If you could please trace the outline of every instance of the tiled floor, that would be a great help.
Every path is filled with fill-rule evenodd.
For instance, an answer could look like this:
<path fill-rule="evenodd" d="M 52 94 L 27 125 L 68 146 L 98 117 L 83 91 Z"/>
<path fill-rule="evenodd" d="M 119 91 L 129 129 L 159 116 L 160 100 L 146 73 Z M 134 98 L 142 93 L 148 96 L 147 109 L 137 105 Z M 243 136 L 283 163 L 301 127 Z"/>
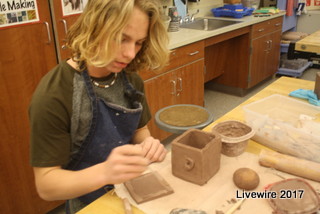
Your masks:
<path fill-rule="evenodd" d="M 246 95 L 242 97 L 237 96 L 224 93 L 216 91 L 210 90 L 210 83 L 205 85 L 205 107 L 209 109 L 212 113 L 215 119 L 220 117 L 241 103 L 259 91 L 280 77 L 276 76 L 272 78 L 255 87 Z M 303 74 L 300 78 L 303 79 L 310 80 L 314 81 L 315 79 L 316 72 L 320 72 L 320 69 L 308 68 Z M 64 209 L 63 205 L 48 213 L 49 214 L 65 214 Z M 169 150 L 170 148 L 170 141 L 176 137 L 176 135 L 173 135 L 167 139 L 163 142 Z M 303 88 L 303 86 L 300 87 Z"/>

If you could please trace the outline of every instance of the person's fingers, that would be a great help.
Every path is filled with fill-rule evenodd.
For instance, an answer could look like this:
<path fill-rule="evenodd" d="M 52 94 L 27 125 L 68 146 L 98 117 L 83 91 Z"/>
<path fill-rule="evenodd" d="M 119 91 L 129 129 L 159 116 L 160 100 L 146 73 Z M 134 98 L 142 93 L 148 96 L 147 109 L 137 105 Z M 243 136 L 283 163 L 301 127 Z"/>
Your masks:
<path fill-rule="evenodd" d="M 148 137 L 141 143 L 136 145 L 141 145 L 144 153 L 144 157 L 146 157 L 148 153 L 152 146 L 152 142 L 153 138 L 152 137 Z"/>
<path fill-rule="evenodd" d="M 155 161 L 158 157 L 160 154 L 158 153 L 162 151 L 164 147 L 163 146 L 158 139 L 155 139 L 151 137 L 147 137 L 143 143 L 142 142 L 144 153 L 145 151 L 145 157 L 152 161 Z M 154 156 L 157 155 L 157 157 Z"/>
<path fill-rule="evenodd" d="M 119 174 L 132 173 L 140 173 L 144 172 L 147 168 L 147 165 L 132 165 L 124 164 L 120 164 L 115 166 L 114 165 L 113 171 L 114 169 L 115 174 Z"/>
<path fill-rule="evenodd" d="M 157 150 L 153 156 L 151 161 L 155 162 L 155 161 L 159 162 L 163 160 L 165 157 L 167 153 L 167 151 L 162 144 L 160 144 Z"/>
<path fill-rule="evenodd" d="M 114 184 L 119 184 L 132 179 L 138 177 L 142 175 L 142 173 L 125 173 L 120 176 L 122 177 L 115 178 Z"/>
<path fill-rule="evenodd" d="M 158 162 L 160 162 L 164 160 L 167 154 L 167 150 L 164 150 L 161 154 L 158 159 Z"/>
<path fill-rule="evenodd" d="M 143 154 L 142 149 L 131 145 L 130 147 L 122 148 L 118 148 L 118 147 L 113 150 L 108 158 L 108 161 L 114 165 L 139 165 L 146 166 L 149 164 L 149 160 L 143 156 Z M 132 149 L 128 151 L 127 148 Z"/>
<path fill-rule="evenodd" d="M 121 155 L 130 155 L 134 156 L 135 155 L 140 156 L 144 156 L 144 153 L 142 147 L 140 146 L 128 144 L 125 145 L 121 146 L 120 146 L 113 149 L 113 152 Z"/>
<path fill-rule="evenodd" d="M 140 165 L 145 166 L 149 164 L 149 160 L 146 158 L 142 156 L 132 156 L 122 155 L 124 156 L 119 156 L 117 160 L 118 163 L 126 165 Z"/>

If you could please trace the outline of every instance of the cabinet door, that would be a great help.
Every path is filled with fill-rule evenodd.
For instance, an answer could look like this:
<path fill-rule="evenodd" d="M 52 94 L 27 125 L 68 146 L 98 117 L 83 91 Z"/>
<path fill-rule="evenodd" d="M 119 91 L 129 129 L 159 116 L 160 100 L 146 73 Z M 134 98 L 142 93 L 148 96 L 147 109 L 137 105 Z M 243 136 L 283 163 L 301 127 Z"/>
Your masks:
<path fill-rule="evenodd" d="M 0 110 L 0 134 L 1 138 L 0 143 L 0 196 L 1 200 L 0 213 L 8 213 L 43 214 L 55 207 L 62 202 L 46 202 L 39 198 L 35 188 L 33 173 L 32 168 L 29 163 L 29 132 L 28 109 L 31 97 L 41 77 L 56 65 L 57 61 L 56 57 L 52 31 L 50 14 L 48 2 L 37 0 L 40 22 L 0 29 Z"/>
<path fill-rule="evenodd" d="M 51 9 L 53 16 L 53 22 L 55 29 L 55 37 L 56 41 L 57 53 L 59 61 L 66 59 L 71 57 L 71 53 L 66 47 L 66 38 L 67 32 L 70 27 L 76 20 L 80 15 L 81 14 L 76 14 L 64 16 L 63 14 L 63 10 L 62 1 L 60 0 L 50 0 L 51 6 L 52 4 Z"/>
<path fill-rule="evenodd" d="M 250 72 L 249 87 L 251 87 L 255 85 L 264 79 L 265 73 L 267 73 L 267 70 L 269 66 L 267 63 L 268 55 L 269 55 L 270 43 L 270 37 L 268 36 L 264 36 L 259 38 L 252 41 L 252 50 L 251 63 Z"/>
<path fill-rule="evenodd" d="M 268 63 L 267 63 L 269 66 L 266 72 L 266 77 L 269 77 L 275 74 L 277 71 L 279 67 L 280 57 L 280 53 L 281 35 L 281 31 L 276 31 L 270 35 L 270 49 L 268 57 Z"/>
<path fill-rule="evenodd" d="M 204 77 L 203 73 L 204 65 L 204 61 L 205 60 L 201 59 L 197 61 L 173 71 L 168 72 L 155 78 L 145 81 L 145 91 L 150 109 L 153 117 L 148 125 L 152 135 L 158 139 L 163 140 L 171 134 L 158 128 L 154 120 L 155 113 L 162 108 L 175 104 L 194 104 L 204 106 Z"/>
<path fill-rule="evenodd" d="M 190 64 L 186 66 L 182 67 L 175 71 L 177 86 L 176 102 L 174 103 L 181 104 L 192 104 L 204 106 L 204 61 L 205 60 L 201 59 L 197 61 Z"/>
<path fill-rule="evenodd" d="M 250 76 L 249 87 L 253 86 L 276 73 L 278 68 L 279 63 L 280 51 L 280 43 L 281 31 L 277 31 L 264 36 L 259 38 L 252 41 L 252 54 L 251 63 Z"/>
<path fill-rule="evenodd" d="M 162 140 L 169 136 L 171 134 L 158 128 L 155 122 L 154 118 L 157 111 L 164 107 L 174 104 L 175 100 L 176 81 L 174 80 L 173 72 L 169 72 L 164 74 L 148 80 L 144 82 L 146 96 L 149 106 L 151 112 L 152 118 L 148 125 L 149 128 L 153 137 Z"/>

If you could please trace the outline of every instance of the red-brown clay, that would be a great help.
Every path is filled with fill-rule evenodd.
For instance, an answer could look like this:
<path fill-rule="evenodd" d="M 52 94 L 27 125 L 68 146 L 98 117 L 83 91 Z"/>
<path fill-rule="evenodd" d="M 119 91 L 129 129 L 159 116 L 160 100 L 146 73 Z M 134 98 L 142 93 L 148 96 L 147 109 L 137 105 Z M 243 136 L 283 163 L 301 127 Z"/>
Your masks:
<path fill-rule="evenodd" d="M 174 192 L 173 190 L 167 182 L 155 171 L 150 173 L 144 174 L 138 177 L 128 181 L 124 183 L 124 184 L 131 196 L 136 202 L 138 204 L 148 201 L 170 194 Z"/>
<path fill-rule="evenodd" d="M 210 133 L 195 129 L 190 129 L 172 141 L 172 171 L 173 175 L 180 178 L 193 183 L 201 185 L 205 184 L 209 179 L 217 173 L 220 167 L 221 147 L 221 140 L 219 134 L 215 132 Z"/>
<path fill-rule="evenodd" d="M 248 142 L 248 141 L 254 134 L 254 132 L 251 127 L 239 121 L 231 120 L 230 121 L 226 121 L 218 123 L 218 124 L 213 127 L 213 130 L 219 133 L 221 137 L 222 141 L 222 151 L 221 149 L 222 154 L 232 157 L 238 156 L 244 152 L 247 146 Z"/>

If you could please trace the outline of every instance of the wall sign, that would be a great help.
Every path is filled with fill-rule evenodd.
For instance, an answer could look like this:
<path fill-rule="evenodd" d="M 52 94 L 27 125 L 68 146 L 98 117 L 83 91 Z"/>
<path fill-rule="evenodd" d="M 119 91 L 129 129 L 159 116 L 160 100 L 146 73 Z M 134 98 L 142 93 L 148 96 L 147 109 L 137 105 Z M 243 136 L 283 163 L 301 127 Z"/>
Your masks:
<path fill-rule="evenodd" d="M 62 9 L 63 15 L 64 16 L 72 15 L 82 13 L 83 11 L 83 9 L 87 3 L 88 0 L 61 0 Z"/>
<path fill-rule="evenodd" d="M 308 10 L 319 10 L 320 8 L 320 0 L 306 0 L 307 11 Z"/>
<path fill-rule="evenodd" d="M 22 24 L 25 24 L 39 21 L 39 15 L 37 5 L 37 1 L 35 0 L 0 0 L 0 28 L 14 26 Z"/>

